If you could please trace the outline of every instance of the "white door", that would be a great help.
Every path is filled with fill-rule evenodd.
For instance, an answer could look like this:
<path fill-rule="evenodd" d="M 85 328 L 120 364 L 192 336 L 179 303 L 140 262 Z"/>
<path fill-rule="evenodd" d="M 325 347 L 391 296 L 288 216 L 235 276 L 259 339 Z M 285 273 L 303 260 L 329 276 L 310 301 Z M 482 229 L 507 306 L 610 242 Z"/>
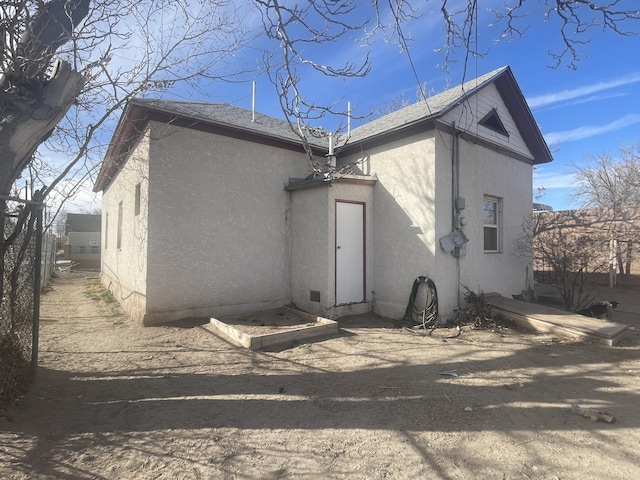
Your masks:
<path fill-rule="evenodd" d="M 365 251 L 364 218 L 365 204 L 359 203 L 336 201 L 336 305 L 365 302 Z"/>

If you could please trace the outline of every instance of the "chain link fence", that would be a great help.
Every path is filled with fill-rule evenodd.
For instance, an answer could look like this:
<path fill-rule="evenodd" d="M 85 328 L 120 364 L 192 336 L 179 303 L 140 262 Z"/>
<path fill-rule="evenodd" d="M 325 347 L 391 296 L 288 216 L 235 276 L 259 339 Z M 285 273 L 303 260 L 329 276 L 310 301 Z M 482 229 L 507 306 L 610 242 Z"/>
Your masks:
<path fill-rule="evenodd" d="M 39 257 L 36 253 L 37 236 L 36 231 L 37 224 L 36 220 L 37 208 L 18 204 L 7 203 L 1 228 L 4 254 L 0 260 L 2 275 L 2 295 L 0 303 L 0 400 L 12 399 L 26 391 L 32 379 L 33 338 L 36 301 L 34 289 L 36 278 L 39 273 L 36 262 Z"/>

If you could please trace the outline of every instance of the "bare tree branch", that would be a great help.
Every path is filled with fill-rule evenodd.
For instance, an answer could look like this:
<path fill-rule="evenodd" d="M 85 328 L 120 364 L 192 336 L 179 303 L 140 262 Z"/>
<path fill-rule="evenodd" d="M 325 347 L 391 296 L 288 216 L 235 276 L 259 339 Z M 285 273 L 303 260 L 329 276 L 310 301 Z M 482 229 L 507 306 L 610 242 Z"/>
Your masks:
<path fill-rule="evenodd" d="M 567 66 L 572 69 L 576 69 L 578 62 L 582 59 L 581 47 L 592 41 L 589 35 L 593 31 L 600 32 L 609 30 L 619 35 L 626 36 L 636 35 L 637 31 L 629 29 L 629 21 L 640 20 L 640 10 L 637 6 L 633 8 L 624 8 L 625 0 L 608 0 L 604 1 L 586 0 L 545 0 L 542 21 L 550 23 L 559 22 L 558 30 L 562 47 L 558 52 L 550 51 L 549 55 L 556 61 L 551 67 L 556 68 L 566 62 Z M 524 7 L 535 2 L 524 0 L 518 0 L 506 4 L 503 10 L 492 10 L 496 18 L 496 24 L 504 23 L 500 37 L 512 40 L 523 36 L 532 22 L 530 11 L 524 11 Z"/>
<path fill-rule="evenodd" d="M 233 3 L 229 0 L 170 1 L 166 0 L 24 0 L 0 3 L 0 37 L 4 47 L 0 57 L 0 174 L 0 228 L 3 234 L 0 250 L 0 302 L 5 299 L 5 253 L 14 247 L 10 244 L 20 238 L 19 252 L 27 244 L 33 219 L 30 209 L 25 222 L 8 218 L 6 199 L 25 169 L 37 162 L 41 171 L 31 177 L 39 182 L 37 199 L 42 200 L 51 192 L 58 191 L 63 182 L 69 186 L 64 195 L 72 195 L 82 181 L 91 177 L 104 152 L 106 139 L 116 120 L 117 112 L 134 97 L 162 92 L 179 83 L 187 85 L 228 78 L 242 73 L 241 68 L 230 70 L 226 61 L 244 42 L 245 36 Z M 35 151 L 45 141 L 47 157 L 59 154 L 61 162 L 34 156 Z"/>
<path fill-rule="evenodd" d="M 572 198 L 584 208 L 605 208 L 617 211 L 623 206 L 640 204 L 640 142 L 635 145 L 620 148 L 620 157 L 616 158 L 607 153 L 586 157 L 580 165 L 574 165 L 574 176 L 576 180 L 576 187 Z"/>
<path fill-rule="evenodd" d="M 292 129 L 302 141 L 311 170 L 316 173 L 321 172 L 323 168 L 323 162 L 315 157 L 309 137 L 329 134 L 309 127 L 309 123 L 322 118 L 328 114 L 345 114 L 334 109 L 337 101 L 329 105 L 319 105 L 306 99 L 300 91 L 301 77 L 297 70 L 307 67 L 323 76 L 332 77 L 350 78 L 366 76 L 370 71 L 368 55 L 359 63 L 350 62 L 337 66 L 316 61 L 306 54 L 305 48 L 310 45 L 332 44 L 350 32 L 360 32 L 367 23 L 352 23 L 347 21 L 347 17 L 353 13 L 357 5 L 353 0 L 338 2 L 327 0 L 312 0 L 302 5 L 289 6 L 276 0 L 253 0 L 260 7 L 264 30 L 268 38 L 278 42 L 282 60 L 276 61 L 273 55 L 266 56 L 265 61 L 268 75 L 278 94 L 281 108 Z M 322 29 L 314 27 L 322 24 Z"/>

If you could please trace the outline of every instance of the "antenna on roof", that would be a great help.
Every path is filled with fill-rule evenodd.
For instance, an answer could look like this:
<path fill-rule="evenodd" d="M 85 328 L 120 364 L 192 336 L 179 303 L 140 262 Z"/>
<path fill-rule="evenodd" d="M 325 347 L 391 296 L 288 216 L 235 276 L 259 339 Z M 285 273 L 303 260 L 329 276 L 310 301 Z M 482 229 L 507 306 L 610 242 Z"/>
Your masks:
<path fill-rule="evenodd" d="M 350 136 L 351 120 L 351 103 L 352 102 L 348 101 L 347 124 L 347 138 L 351 137 Z"/>
<path fill-rule="evenodd" d="M 328 138 L 328 154 L 326 155 L 327 159 L 327 165 L 332 173 L 335 169 L 337 159 L 335 153 L 334 137 L 332 132 L 330 132 Z"/>
<path fill-rule="evenodd" d="M 252 83 L 252 122 L 255 122 L 255 110 L 256 92 L 256 83 L 254 80 Z"/>

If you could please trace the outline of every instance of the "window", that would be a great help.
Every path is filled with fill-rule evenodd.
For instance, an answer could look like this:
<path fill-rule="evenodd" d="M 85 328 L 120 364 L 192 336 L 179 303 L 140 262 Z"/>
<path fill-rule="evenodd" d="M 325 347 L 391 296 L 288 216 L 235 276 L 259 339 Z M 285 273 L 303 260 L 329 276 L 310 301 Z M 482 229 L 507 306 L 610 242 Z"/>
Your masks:
<path fill-rule="evenodd" d="M 504 126 L 498 114 L 496 109 L 494 107 L 479 123 L 492 130 L 505 136 L 509 136 L 508 132 Z"/>
<path fill-rule="evenodd" d="M 484 252 L 499 252 L 500 242 L 500 200 L 497 198 L 489 197 L 485 197 L 483 201 L 484 246 Z"/>
<path fill-rule="evenodd" d="M 140 214 L 141 196 L 141 185 L 139 182 L 135 187 L 135 208 L 134 213 L 136 217 Z"/>
<path fill-rule="evenodd" d="M 123 202 L 121 201 L 118 206 L 117 232 L 117 249 L 121 249 L 122 243 L 122 222 Z"/>

